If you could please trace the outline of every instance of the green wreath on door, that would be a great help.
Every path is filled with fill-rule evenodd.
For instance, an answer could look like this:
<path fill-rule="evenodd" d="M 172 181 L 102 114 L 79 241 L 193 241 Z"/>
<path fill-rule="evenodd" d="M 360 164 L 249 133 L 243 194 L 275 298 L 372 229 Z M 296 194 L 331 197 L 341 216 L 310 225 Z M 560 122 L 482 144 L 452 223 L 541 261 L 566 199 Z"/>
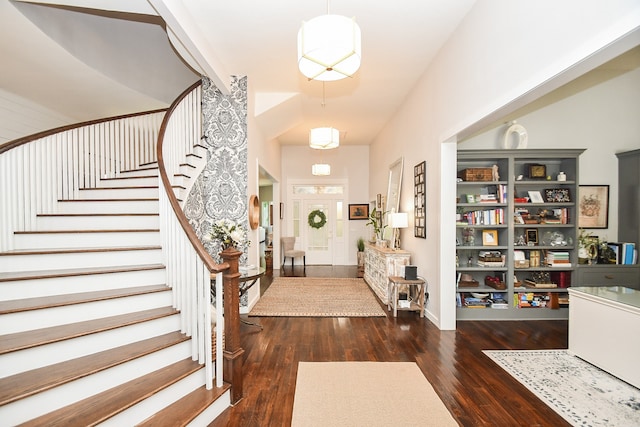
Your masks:
<path fill-rule="evenodd" d="M 326 215 L 320 210 L 314 210 L 309 213 L 308 219 L 308 223 L 312 228 L 319 229 L 323 227 L 326 223 L 327 219 L 326 220 Z"/>

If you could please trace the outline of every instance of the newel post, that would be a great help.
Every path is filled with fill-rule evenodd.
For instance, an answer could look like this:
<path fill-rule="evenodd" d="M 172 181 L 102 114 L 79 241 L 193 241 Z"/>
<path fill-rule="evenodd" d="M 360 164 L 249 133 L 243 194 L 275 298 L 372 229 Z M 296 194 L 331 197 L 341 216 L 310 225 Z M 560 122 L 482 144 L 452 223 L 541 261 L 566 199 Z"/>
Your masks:
<path fill-rule="evenodd" d="M 224 349 L 223 353 L 224 357 L 223 378 L 225 382 L 231 384 L 231 403 L 234 404 L 243 398 L 243 375 L 242 370 L 244 350 L 240 346 L 240 325 L 239 302 L 239 258 L 243 253 L 234 248 L 228 248 L 219 253 L 224 262 L 229 263 L 229 268 L 223 275 L 223 295 L 225 332 Z"/>

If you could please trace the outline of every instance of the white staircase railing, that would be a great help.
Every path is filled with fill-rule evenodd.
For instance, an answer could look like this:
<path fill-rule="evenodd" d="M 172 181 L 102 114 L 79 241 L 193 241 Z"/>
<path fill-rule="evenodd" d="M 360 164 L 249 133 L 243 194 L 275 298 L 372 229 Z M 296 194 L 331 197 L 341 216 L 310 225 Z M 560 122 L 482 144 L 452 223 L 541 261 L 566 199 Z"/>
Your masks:
<path fill-rule="evenodd" d="M 125 116 L 56 129 L 16 140 L 0 147 L 0 252 L 14 249 L 13 235 L 15 231 L 35 230 L 36 214 L 56 213 L 57 201 L 76 199 L 81 188 L 96 188 L 101 178 L 118 177 L 122 171 L 134 170 L 157 161 L 163 188 L 159 190 L 160 223 L 163 253 L 167 275 L 167 285 L 172 288 L 174 305 L 180 311 L 182 331 L 192 338 L 192 358 L 205 365 L 207 389 L 212 389 L 214 376 L 212 353 L 210 286 L 215 276 L 217 307 L 222 307 L 223 283 L 222 273 L 229 265 L 215 263 L 189 225 L 173 192 L 169 176 L 173 178 L 186 157 L 199 142 L 201 134 L 200 82 L 187 90 L 168 110 Z M 222 309 L 216 312 L 216 382 L 219 387 L 223 385 L 223 340 L 224 322 Z"/>
<path fill-rule="evenodd" d="M 211 291 L 212 275 L 216 275 L 215 281 L 217 301 L 215 307 L 222 308 L 223 283 L 222 272 L 228 265 L 217 265 L 209 255 L 184 216 L 173 190 L 172 178 L 178 174 L 180 165 L 199 143 L 202 134 L 201 121 L 201 84 L 197 83 L 187 90 L 170 108 L 162 125 L 158 142 L 158 163 L 160 176 L 164 191 L 160 191 L 160 216 L 163 253 L 168 275 L 168 283 L 173 289 L 175 306 L 181 313 L 182 331 L 192 337 L 192 349 L 193 359 L 205 364 L 208 389 L 212 388 L 213 373 L 211 347 Z M 219 308 L 216 312 L 216 385 L 220 388 L 223 384 L 223 339 L 224 323 L 223 312 Z"/>
<path fill-rule="evenodd" d="M 60 128 L 16 140 L 0 147 L 0 244 L 0 252 L 14 249 L 13 235 L 15 231 L 35 230 L 36 214 L 56 213 L 57 201 L 76 199 L 81 188 L 95 188 L 102 177 L 118 177 L 122 171 L 137 169 L 142 165 L 156 161 L 156 146 L 159 129 L 165 110 L 135 115 L 124 116 Z"/>

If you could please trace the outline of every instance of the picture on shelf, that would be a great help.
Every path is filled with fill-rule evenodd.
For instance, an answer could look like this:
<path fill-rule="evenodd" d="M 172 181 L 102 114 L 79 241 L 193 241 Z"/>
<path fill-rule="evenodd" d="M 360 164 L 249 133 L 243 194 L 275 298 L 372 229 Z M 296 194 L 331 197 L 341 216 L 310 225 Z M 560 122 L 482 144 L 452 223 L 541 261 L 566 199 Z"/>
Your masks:
<path fill-rule="evenodd" d="M 527 229 L 526 232 L 526 241 L 527 245 L 534 245 L 538 244 L 538 230 L 536 229 Z"/>
<path fill-rule="evenodd" d="M 571 199 L 569 189 L 560 188 L 558 189 L 545 189 L 545 198 L 547 202 L 571 202 Z"/>
<path fill-rule="evenodd" d="M 528 191 L 529 198 L 532 204 L 533 203 L 544 203 L 544 200 L 540 191 Z"/>
<path fill-rule="evenodd" d="M 498 244 L 498 237 L 497 230 L 483 230 L 482 234 L 483 244 L 485 246 L 497 246 Z"/>

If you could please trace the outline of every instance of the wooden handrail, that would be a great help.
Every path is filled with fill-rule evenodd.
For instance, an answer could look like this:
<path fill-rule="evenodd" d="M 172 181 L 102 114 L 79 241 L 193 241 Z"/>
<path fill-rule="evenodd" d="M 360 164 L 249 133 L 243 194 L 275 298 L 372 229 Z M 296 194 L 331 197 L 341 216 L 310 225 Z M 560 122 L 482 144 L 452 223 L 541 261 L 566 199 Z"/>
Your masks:
<path fill-rule="evenodd" d="M 56 134 L 83 127 L 106 122 L 129 118 L 140 116 L 153 114 L 167 111 L 166 107 L 165 109 L 159 109 L 136 113 L 132 113 L 128 114 L 93 120 L 74 124 L 66 125 L 36 133 L 10 141 L 4 144 L 0 145 L 0 154 L 30 142 Z"/>
<path fill-rule="evenodd" d="M 163 144 L 168 122 L 173 112 L 184 98 L 202 83 L 198 81 L 184 91 L 173 103 L 169 108 L 162 122 L 158 137 L 157 152 L 157 158 L 159 171 L 159 175 L 163 184 L 164 190 L 177 219 L 194 249 L 209 271 L 213 274 L 227 270 L 229 267 L 228 263 L 217 264 L 208 252 L 192 228 L 183 212 L 175 195 L 172 190 L 172 186 L 167 175 L 163 154 Z"/>

